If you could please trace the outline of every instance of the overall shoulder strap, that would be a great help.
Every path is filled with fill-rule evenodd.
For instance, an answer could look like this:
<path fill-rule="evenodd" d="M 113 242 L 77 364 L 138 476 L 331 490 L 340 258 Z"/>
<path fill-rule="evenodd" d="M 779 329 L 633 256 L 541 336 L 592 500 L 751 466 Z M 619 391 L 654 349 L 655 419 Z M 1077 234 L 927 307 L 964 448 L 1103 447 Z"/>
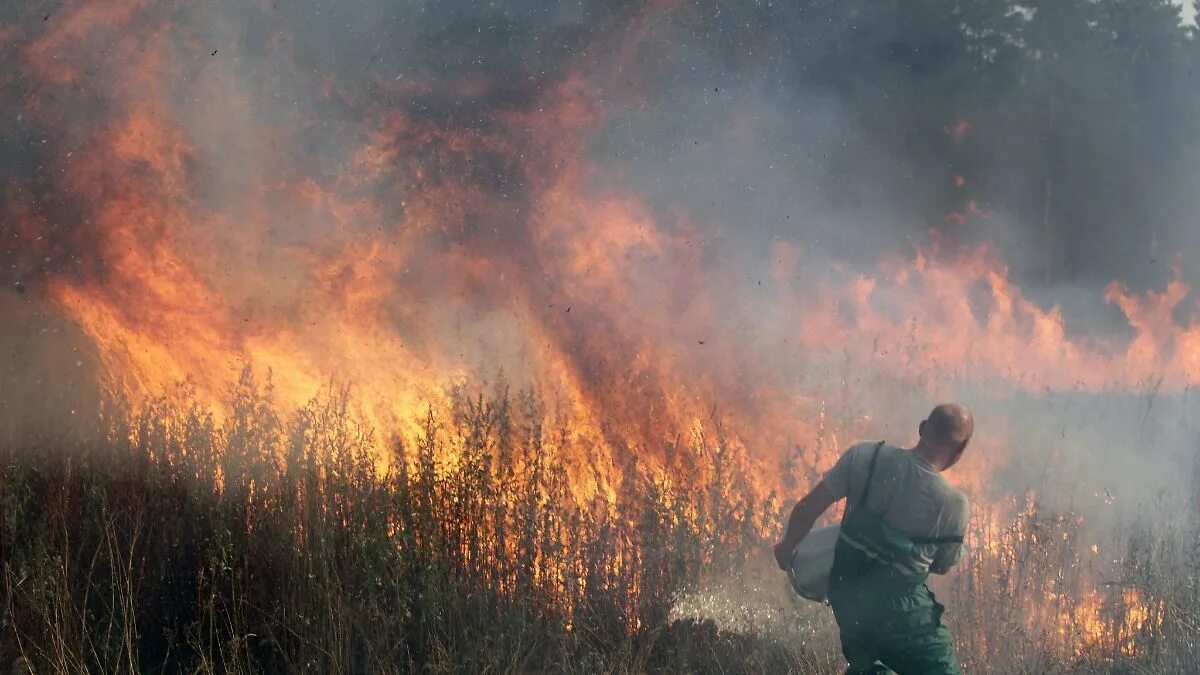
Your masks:
<path fill-rule="evenodd" d="M 875 447 L 869 467 L 863 491 L 859 498 L 855 504 L 855 509 L 860 505 L 865 505 L 870 489 L 872 482 L 876 464 L 880 450 L 884 446 L 884 441 L 880 441 Z"/>
<path fill-rule="evenodd" d="M 928 544 L 934 544 L 963 543 L 965 537 L 961 536 L 944 536 L 942 537 L 922 537 L 912 538 L 911 541 L 915 544 L 919 545 Z"/>

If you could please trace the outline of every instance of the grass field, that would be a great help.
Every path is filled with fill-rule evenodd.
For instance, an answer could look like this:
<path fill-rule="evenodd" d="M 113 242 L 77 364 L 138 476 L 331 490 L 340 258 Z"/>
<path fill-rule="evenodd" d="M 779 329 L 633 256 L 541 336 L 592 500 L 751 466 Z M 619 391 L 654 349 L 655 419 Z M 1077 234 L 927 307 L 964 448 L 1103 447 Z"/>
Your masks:
<path fill-rule="evenodd" d="M 86 439 L 36 438 L 5 446 L 0 464 L 1 672 L 73 673 L 678 672 L 838 672 L 837 636 L 826 608 L 792 598 L 781 575 L 766 563 L 787 500 L 740 489 L 753 463 L 717 433 L 663 452 L 660 470 L 632 460 L 616 469 L 623 481 L 586 499 L 571 488 L 596 468 L 578 460 L 565 425 L 548 422 L 542 403 L 529 394 L 458 395 L 452 409 L 430 414 L 418 439 L 390 444 L 395 457 L 381 462 L 378 440 L 356 422 L 346 391 L 329 391 L 295 414 L 280 415 L 267 390 L 247 376 L 230 393 L 229 413 L 219 421 L 185 395 L 161 400 Z M 1045 513 L 1032 498 L 1002 526 L 972 531 L 970 558 L 935 590 L 946 595 L 962 659 L 969 672 L 1199 672 L 1200 545 L 1191 519 L 1137 528 L 1115 568 L 1118 577 L 1097 578 L 1080 557 L 1077 521 L 1068 513 Z"/>

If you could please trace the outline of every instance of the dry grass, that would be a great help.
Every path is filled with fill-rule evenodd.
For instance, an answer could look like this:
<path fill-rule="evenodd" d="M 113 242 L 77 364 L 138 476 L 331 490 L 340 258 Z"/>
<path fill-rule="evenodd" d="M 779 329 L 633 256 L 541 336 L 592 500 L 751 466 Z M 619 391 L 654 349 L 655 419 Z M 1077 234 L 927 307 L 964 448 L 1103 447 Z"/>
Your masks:
<path fill-rule="evenodd" d="M 573 498 L 568 479 L 590 470 L 564 429 L 546 422 L 544 407 L 531 395 L 456 396 L 454 409 L 427 416 L 419 439 L 395 446 L 394 470 L 380 469 L 374 437 L 355 422 L 345 391 L 330 391 L 288 419 L 278 416 L 265 389 L 247 374 L 230 393 L 230 416 L 219 424 L 187 396 L 159 401 L 89 441 L 35 440 L 4 448 L 0 471 L 0 559 L 3 621 L 0 658 L 37 673 L 466 672 L 825 672 L 837 664 L 819 608 L 783 596 L 777 579 L 744 596 L 743 605 L 762 593 L 776 596 L 772 619 L 744 611 L 741 623 L 678 620 L 680 599 L 746 581 L 779 526 L 780 503 L 744 494 L 746 458 L 719 436 L 663 450 L 671 479 L 630 462 L 614 502 Z M 1095 644 L 1055 632 L 1028 612 L 1063 612 L 1083 574 L 1073 562 L 1071 518 L 1045 516 L 1030 507 L 1014 522 L 1005 544 L 978 553 L 954 582 L 956 626 L 964 659 L 973 672 L 1121 671 L 1132 672 L 1196 671 L 1197 595 L 1195 534 L 1144 529 L 1131 545 L 1114 597 L 1135 586 L 1158 614 L 1136 628 L 1113 624 L 1114 641 Z M 1054 588 L 1052 607 L 1034 601 Z M 799 621 L 825 628 L 795 632 Z M 1110 620 L 1124 621 L 1112 604 Z"/>
<path fill-rule="evenodd" d="M 423 433 L 411 446 L 396 444 L 395 471 L 380 470 L 375 440 L 354 421 L 345 391 L 331 391 L 286 420 L 276 415 L 266 392 L 247 376 L 232 393 L 229 421 L 219 424 L 186 396 L 158 402 L 98 443 L 31 442 L 5 449 L 0 469 L 5 659 L 23 657 L 39 672 L 305 672 L 332 673 L 432 671 L 515 672 L 541 670 L 604 671 L 687 669 L 697 644 L 713 659 L 746 652 L 752 638 L 718 635 L 709 626 L 681 624 L 664 631 L 674 594 L 708 575 L 731 569 L 761 540 L 763 507 L 727 494 L 725 469 L 712 465 L 731 452 L 717 442 L 675 453 L 688 481 L 670 483 L 630 465 L 615 504 L 573 499 L 566 476 L 573 471 L 563 429 L 545 428 L 538 402 L 529 396 L 457 397 L 454 411 L 426 418 Z"/>

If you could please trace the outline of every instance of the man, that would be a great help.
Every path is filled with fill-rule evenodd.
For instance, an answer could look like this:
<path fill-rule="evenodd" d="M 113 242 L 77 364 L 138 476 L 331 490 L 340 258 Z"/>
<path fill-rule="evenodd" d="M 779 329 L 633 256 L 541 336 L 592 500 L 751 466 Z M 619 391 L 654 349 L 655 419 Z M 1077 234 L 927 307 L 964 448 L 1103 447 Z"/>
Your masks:
<path fill-rule="evenodd" d="M 959 461 L 973 434 L 974 423 L 970 412 L 959 404 L 938 405 L 919 426 L 920 441 L 910 451 L 880 443 L 861 443 L 849 449 L 811 492 L 797 503 L 791 514 L 783 540 L 774 549 L 779 566 L 788 571 L 795 546 L 808 534 L 817 518 L 836 501 L 847 498 L 830 580 L 829 599 L 839 627 L 843 652 L 849 664 L 846 675 L 896 672 L 902 675 L 957 674 L 961 672 L 950 633 L 940 620 L 943 609 L 925 584 L 929 573 L 944 574 L 962 558 L 962 539 L 968 519 L 968 499 L 940 474 Z"/>

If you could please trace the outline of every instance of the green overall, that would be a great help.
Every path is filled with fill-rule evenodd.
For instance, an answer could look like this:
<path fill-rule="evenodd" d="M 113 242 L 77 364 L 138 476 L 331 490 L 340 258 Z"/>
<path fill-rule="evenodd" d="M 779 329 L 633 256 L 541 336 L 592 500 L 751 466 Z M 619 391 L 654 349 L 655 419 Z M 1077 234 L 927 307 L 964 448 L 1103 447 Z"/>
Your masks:
<path fill-rule="evenodd" d="M 900 675 L 936 675 L 961 673 L 951 635 L 940 619 L 944 609 L 925 584 L 929 573 L 915 575 L 905 563 L 910 563 L 915 545 L 961 541 L 961 537 L 936 538 L 910 538 L 887 525 L 881 515 L 868 509 L 867 500 L 881 443 L 873 454 L 862 495 L 843 517 L 830 583 L 829 600 L 840 630 L 843 653 L 849 664 L 846 674 L 884 674 L 894 671 Z"/>

